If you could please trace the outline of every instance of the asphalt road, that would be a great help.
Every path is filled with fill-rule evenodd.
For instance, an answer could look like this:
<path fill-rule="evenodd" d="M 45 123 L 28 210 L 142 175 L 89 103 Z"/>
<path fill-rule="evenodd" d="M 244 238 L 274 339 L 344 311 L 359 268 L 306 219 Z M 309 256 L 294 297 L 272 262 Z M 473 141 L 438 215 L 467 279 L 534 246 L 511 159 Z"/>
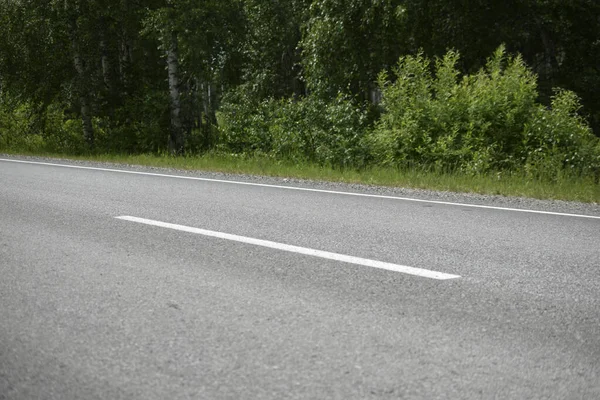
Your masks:
<path fill-rule="evenodd" d="M 252 185 L 13 162 L 0 161 L 0 399 L 527 399 L 600 399 L 600 212 L 571 216 L 398 199 L 266 186 L 257 178 Z M 381 269 L 249 243 L 126 220 L 121 215 L 369 260 L 458 276 L 444 280 Z"/>

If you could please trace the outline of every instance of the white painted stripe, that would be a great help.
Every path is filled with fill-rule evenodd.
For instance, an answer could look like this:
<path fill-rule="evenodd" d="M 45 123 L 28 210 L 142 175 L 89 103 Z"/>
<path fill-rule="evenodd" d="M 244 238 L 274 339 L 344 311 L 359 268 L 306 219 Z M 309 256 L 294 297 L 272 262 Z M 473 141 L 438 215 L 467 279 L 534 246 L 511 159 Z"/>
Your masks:
<path fill-rule="evenodd" d="M 164 222 L 130 216 L 118 216 L 117 219 L 149 225 L 191 233 L 265 247 L 295 253 L 338 261 L 391 271 L 439 280 L 444 280 L 460 278 L 459 275 L 448 274 L 425 269 L 389 263 L 319 250 L 302 247 L 231 234 Z"/>
<path fill-rule="evenodd" d="M 572 217 L 592 219 L 600 219 L 600 216 L 535 210 L 473 204 L 420 199 L 403 197 L 339 191 L 299 187 L 258 183 L 228 180 L 185 176 L 116 169 L 72 165 L 30 161 L 7 159 L 0 159 L 0 161 L 51 166 L 78 169 L 122 173 L 129 174 L 161 177 L 190 180 L 221 183 L 251 186 L 256 186 L 292 190 L 362 197 L 386 199 L 433 204 L 475 208 L 507 211 L 548 215 Z"/>

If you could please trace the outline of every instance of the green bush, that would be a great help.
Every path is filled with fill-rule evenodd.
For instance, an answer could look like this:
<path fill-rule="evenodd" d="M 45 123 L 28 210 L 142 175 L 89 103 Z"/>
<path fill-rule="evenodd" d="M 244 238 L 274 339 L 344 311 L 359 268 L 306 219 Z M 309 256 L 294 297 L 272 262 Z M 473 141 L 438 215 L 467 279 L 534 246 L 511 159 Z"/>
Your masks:
<path fill-rule="evenodd" d="M 82 133 L 83 129 L 81 119 L 76 116 L 65 113 L 66 106 L 58 102 L 55 102 L 46 108 L 44 115 L 44 123 L 39 133 L 44 142 L 43 151 L 72 154 L 80 154 L 86 151 L 87 147 Z"/>
<path fill-rule="evenodd" d="M 307 161 L 337 167 L 344 167 L 362 165 L 368 155 L 363 139 L 368 128 L 367 114 L 364 109 L 346 97 L 341 96 L 329 102 L 311 96 L 301 99 L 291 99 L 254 101 L 238 93 L 235 97 L 229 97 L 225 103 L 219 116 L 220 140 L 220 148 L 229 152 L 244 154 L 266 154 L 279 159 L 295 161 Z"/>
<path fill-rule="evenodd" d="M 0 99 L 0 149 L 13 150 L 23 146 L 26 135 L 29 133 L 29 116 L 31 113 L 31 108 L 24 104 L 15 105 L 10 103 L 3 95 Z"/>
<path fill-rule="evenodd" d="M 45 152 L 68 151 L 73 153 L 80 152 L 84 145 L 82 135 L 81 124 L 69 119 L 65 112 L 65 106 L 58 101 L 53 102 L 46 106 L 23 101 L 16 96 L 11 96 L 8 92 L 0 93 L 0 150 L 34 152 Z"/>
<path fill-rule="evenodd" d="M 561 173 L 568 173 L 572 175 L 592 175 L 597 176 L 600 171 L 600 140 L 594 136 L 588 124 L 577 113 L 581 107 L 579 99 L 575 93 L 563 90 L 558 90 L 552 100 L 551 111 L 538 105 L 530 120 L 525 125 L 523 133 L 523 149 L 526 172 L 533 177 L 542 178 L 552 178 Z"/>
<path fill-rule="evenodd" d="M 272 143 L 268 134 L 268 127 L 266 123 L 273 113 L 274 100 L 270 100 L 260 101 L 243 91 L 243 88 L 232 92 L 225 96 L 221 109 L 217 114 L 217 123 L 219 127 L 219 143 L 218 147 L 223 150 L 237 154 L 250 154 L 258 152 L 267 153 L 271 151 Z"/>
<path fill-rule="evenodd" d="M 59 152 L 80 153 L 85 147 L 81 132 L 81 121 L 66 118 L 63 108 L 59 103 L 53 103 L 42 109 L 27 103 L 17 103 L 11 105 L 10 99 L 4 98 L 0 110 L 0 149 L 4 149 L 16 151 L 39 152 Z"/>
<path fill-rule="evenodd" d="M 526 66 L 520 56 L 510 57 L 505 54 L 504 48 L 500 47 L 488 61 L 485 68 L 475 74 L 460 78 L 456 65 L 459 58 L 458 53 L 450 51 L 432 67 L 430 61 L 422 55 L 401 57 L 393 72 L 393 80 L 384 72 L 379 75 L 379 84 L 382 91 L 382 116 L 368 141 L 376 161 L 383 164 L 402 166 L 420 165 L 446 170 L 458 170 L 474 174 L 492 171 L 527 169 L 538 174 L 544 168 L 554 174 L 558 171 L 567 170 L 579 174 L 587 174 L 598 169 L 598 140 L 594 138 L 589 127 L 577 113 L 580 107 L 577 97 L 571 92 L 559 90 L 549 110 L 537 103 L 537 78 Z"/>
<path fill-rule="evenodd" d="M 93 118 L 93 123 L 95 138 L 95 151 L 99 153 L 123 153 L 127 154 L 146 153 L 159 153 L 166 150 L 167 146 L 169 123 L 169 109 L 163 105 L 168 103 L 168 96 L 164 93 L 148 90 L 141 98 L 131 97 L 124 100 L 123 104 L 115 108 L 111 114 Z"/>

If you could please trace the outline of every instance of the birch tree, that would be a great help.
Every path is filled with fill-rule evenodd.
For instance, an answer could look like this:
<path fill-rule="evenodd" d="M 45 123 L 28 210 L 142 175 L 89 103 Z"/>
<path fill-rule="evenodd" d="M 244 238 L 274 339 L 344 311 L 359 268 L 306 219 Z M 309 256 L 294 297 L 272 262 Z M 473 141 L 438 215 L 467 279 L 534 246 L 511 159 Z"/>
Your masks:
<path fill-rule="evenodd" d="M 240 3 L 236 1 L 226 2 L 215 0 L 196 1 L 192 0 L 167 0 L 157 7 L 148 11 L 143 30 L 148 37 L 156 37 L 166 63 L 168 89 L 170 104 L 170 120 L 169 151 L 174 154 L 182 154 L 186 143 L 186 135 L 195 124 L 202 123 L 198 111 L 204 108 L 204 114 L 214 115 L 212 94 L 217 82 L 223 84 L 225 72 L 230 61 L 235 58 L 236 48 L 231 45 L 236 23 L 239 19 Z"/>

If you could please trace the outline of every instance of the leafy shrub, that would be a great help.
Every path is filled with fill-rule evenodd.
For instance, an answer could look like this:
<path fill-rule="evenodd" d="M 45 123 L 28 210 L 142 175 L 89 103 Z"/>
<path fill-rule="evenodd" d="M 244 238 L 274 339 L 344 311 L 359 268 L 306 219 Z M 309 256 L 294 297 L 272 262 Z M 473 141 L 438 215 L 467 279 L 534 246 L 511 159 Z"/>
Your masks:
<path fill-rule="evenodd" d="M 346 167 L 362 164 L 367 156 L 366 148 L 362 141 L 368 127 L 367 113 L 347 97 L 341 96 L 330 102 L 310 96 L 302 99 L 293 99 L 253 101 L 246 97 L 237 95 L 235 103 L 230 96 L 223 107 L 219 117 L 219 127 L 221 131 L 221 148 L 234 153 L 253 154 L 267 154 L 276 158 L 295 161 L 308 161 L 336 167 Z"/>
<path fill-rule="evenodd" d="M 167 148 L 169 121 L 169 109 L 163 105 L 168 102 L 168 97 L 165 93 L 149 90 L 144 93 L 143 98 L 132 97 L 125 99 L 124 103 L 115 109 L 112 115 L 106 115 L 102 117 L 95 117 L 93 121 L 96 151 L 100 153 L 157 153 Z"/>
<path fill-rule="evenodd" d="M 594 136 L 590 127 L 582 117 L 577 114 L 581 107 L 579 99 L 575 93 L 564 90 L 557 90 L 552 100 L 551 111 L 538 105 L 529 122 L 525 124 L 523 135 L 523 150 L 526 172 L 534 177 L 553 178 L 563 171 L 576 175 L 593 175 L 597 177 L 600 171 L 600 140 Z"/>
<path fill-rule="evenodd" d="M 26 134 L 29 133 L 29 116 L 31 113 L 31 108 L 24 104 L 15 105 L 10 103 L 3 95 L 0 99 L 0 149 L 7 149 L 12 150 L 23 146 Z"/>
<path fill-rule="evenodd" d="M 460 78 L 456 65 L 459 58 L 458 53 L 450 51 L 441 59 L 437 59 L 433 69 L 429 60 L 422 55 L 401 57 L 393 72 L 393 82 L 385 71 L 379 75 L 379 84 L 382 91 L 383 114 L 369 140 L 376 161 L 383 164 L 404 166 L 417 164 L 443 169 L 457 169 L 474 174 L 500 170 L 517 170 L 526 167 L 538 171 L 545 163 L 554 165 L 553 171 L 569 168 L 574 172 L 585 174 L 597 169 L 599 152 L 597 142 L 586 123 L 576 114 L 580 106 L 576 95 L 567 91 L 558 92 L 549 110 L 537 103 L 537 78 L 526 66 L 520 56 L 510 57 L 505 54 L 504 48 L 500 47 L 487 62 L 486 67 L 475 74 Z"/>
<path fill-rule="evenodd" d="M 5 97 L 0 110 L 0 148 L 17 151 L 40 152 L 59 152 L 79 153 L 86 147 L 82 135 L 81 121 L 70 119 L 65 115 L 63 108 L 59 102 L 51 103 L 47 108 L 40 108 L 27 103 L 21 103 L 17 102 L 13 104 Z"/>
<path fill-rule="evenodd" d="M 259 101 L 242 90 L 237 90 L 228 94 L 224 99 L 220 112 L 217 113 L 217 121 L 220 132 L 220 140 L 219 147 L 224 150 L 239 154 L 249 154 L 257 152 L 267 153 L 271 151 L 272 143 L 268 134 L 268 129 L 266 122 L 273 113 L 274 100 Z"/>
<path fill-rule="evenodd" d="M 74 115 L 70 115 L 65 113 L 66 106 L 58 102 L 55 102 L 46 108 L 44 118 L 44 124 L 41 130 L 40 134 L 44 141 L 44 151 L 73 154 L 79 154 L 85 152 L 87 148 L 82 132 L 83 128 L 81 119 Z"/>

